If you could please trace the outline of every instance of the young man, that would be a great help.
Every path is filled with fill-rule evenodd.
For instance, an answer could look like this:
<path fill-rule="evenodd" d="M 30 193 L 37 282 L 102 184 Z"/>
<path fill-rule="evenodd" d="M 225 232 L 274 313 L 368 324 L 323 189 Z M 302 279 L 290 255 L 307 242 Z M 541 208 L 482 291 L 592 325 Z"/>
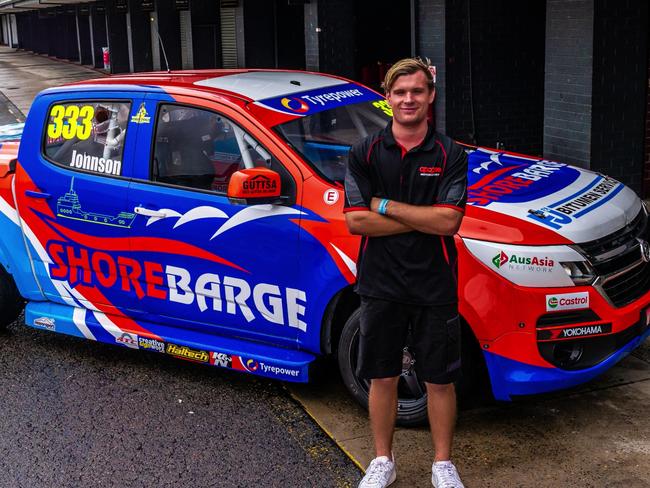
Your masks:
<path fill-rule="evenodd" d="M 460 371 L 460 327 L 457 307 L 456 262 L 457 257 L 453 236 L 460 226 L 466 201 L 467 161 L 465 152 L 449 138 L 434 131 L 427 121 L 428 108 L 436 97 L 431 67 L 419 59 L 404 59 L 392 66 L 385 76 L 384 87 L 387 100 L 393 110 L 393 119 L 385 129 L 359 142 L 351 148 L 345 182 L 345 201 L 346 222 L 351 233 L 363 236 L 359 258 L 356 291 L 361 297 L 361 314 L 358 374 L 371 381 L 369 410 L 377 457 L 370 464 L 359 488 L 378 488 L 390 485 L 396 478 L 395 464 L 392 453 L 392 441 L 397 410 L 397 387 L 402 368 L 402 353 L 410 327 L 417 377 L 425 382 L 428 398 L 428 411 L 435 454 L 432 470 L 432 483 L 437 488 L 464 488 L 456 469 L 449 459 L 456 413 L 455 381 Z"/>

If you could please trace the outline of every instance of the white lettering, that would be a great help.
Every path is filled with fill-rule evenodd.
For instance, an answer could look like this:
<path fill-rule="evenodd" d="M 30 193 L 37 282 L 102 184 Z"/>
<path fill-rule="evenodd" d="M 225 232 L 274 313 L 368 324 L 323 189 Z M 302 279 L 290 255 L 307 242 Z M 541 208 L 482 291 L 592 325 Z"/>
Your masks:
<path fill-rule="evenodd" d="M 282 324 L 284 323 L 284 317 L 282 303 L 282 297 L 278 286 L 261 283 L 255 286 L 253 293 L 255 306 L 261 313 L 265 319 L 273 323 Z M 265 300 L 265 296 L 269 296 L 268 301 L 269 306 L 267 307 Z"/>
<path fill-rule="evenodd" d="M 236 307 L 237 305 L 248 322 L 250 322 L 256 318 L 245 301 L 250 297 L 251 293 L 249 284 L 245 281 L 240 279 L 225 276 L 223 281 L 225 292 L 225 297 L 227 305 L 227 313 L 232 314 L 236 314 Z M 235 287 L 239 288 L 239 292 L 235 294 L 234 289 Z"/>
<path fill-rule="evenodd" d="M 289 326 L 297 328 L 304 332 L 306 329 L 306 323 L 299 319 L 299 315 L 304 317 L 305 311 L 305 307 L 297 302 L 299 300 L 306 303 L 306 295 L 304 291 L 290 288 L 286 288 L 287 309 Z"/>
<path fill-rule="evenodd" d="M 199 276 L 196 282 L 195 290 L 197 298 L 197 303 L 201 312 L 207 310 L 206 297 L 211 298 L 212 300 L 212 309 L 216 311 L 222 311 L 222 303 L 219 285 L 220 281 L 218 275 L 209 273 L 206 273 Z"/>
<path fill-rule="evenodd" d="M 190 280 L 191 278 L 189 273 L 186 269 L 168 265 L 164 268 L 167 275 L 167 283 L 170 291 L 169 296 L 169 301 L 185 304 L 191 304 L 194 300 L 194 295 L 189 286 Z M 179 287 L 182 293 L 179 293 Z"/>

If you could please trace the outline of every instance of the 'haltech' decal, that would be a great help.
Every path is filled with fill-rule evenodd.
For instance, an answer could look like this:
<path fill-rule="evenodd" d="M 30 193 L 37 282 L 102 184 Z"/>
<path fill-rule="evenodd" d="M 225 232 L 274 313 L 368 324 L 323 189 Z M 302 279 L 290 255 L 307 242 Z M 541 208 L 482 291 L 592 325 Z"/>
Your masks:
<path fill-rule="evenodd" d="M 166 353 L 175 357 L 182 359 L 188 360 L 194 362 L 204 363 L 208 363 L 210 359 L 209 353 L 203 350 L 197 350 L 190 348 L 186 346 L 181 346 L 171 343 L 166 343 Z"/>

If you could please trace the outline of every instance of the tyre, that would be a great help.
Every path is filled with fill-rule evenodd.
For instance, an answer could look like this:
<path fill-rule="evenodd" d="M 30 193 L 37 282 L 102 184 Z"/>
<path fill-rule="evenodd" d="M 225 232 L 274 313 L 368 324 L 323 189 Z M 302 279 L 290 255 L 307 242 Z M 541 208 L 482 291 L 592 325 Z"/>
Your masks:
<path fill-rule="evenodd" d="M 398 409 L 396 422 L 398 426 L 416 426 L 425 424 L 427 420 L 427 397 L 425 385 L 419 381 L 413 368 L 414 359 L 408 347 L 404 348 L 403 361 L 403 370 L 398 383 Z M 345 384 L 350 393 L 367 410 L 370 382 L 356 376 L 357 357 L 359 341 L 360 309 L 356 309 L 351 315 L 344 326 L 339 342 L 338 353 L 339 368 Z"/>
<path fill-rule="evenodd" d="M 0 267 L 0 329 L 4 329 L 16 319 L 20 314 L 24 306 L 24 301 L 17 289 L 13 279 L 1 265 Z"/>

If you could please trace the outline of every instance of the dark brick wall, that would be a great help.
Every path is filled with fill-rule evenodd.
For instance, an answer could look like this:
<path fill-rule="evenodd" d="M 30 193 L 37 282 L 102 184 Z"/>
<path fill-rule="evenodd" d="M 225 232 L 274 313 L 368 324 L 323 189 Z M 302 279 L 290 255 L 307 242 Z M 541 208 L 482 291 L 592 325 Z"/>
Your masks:
<path fill-rule="evenodd" d="M 318 34 L 319 60 L 319 71 L 326 73 L 330 73 L 354 79 L 355 69 L 354 43 L 355 39 L 355 24 L 357 20 L 355 16 L 355 3 L 347 0 L 319 0 L 317 6 L 318 26 L 322 31 Z"/>
<path fill-rule="evenodd" d="M 546 61 L 544 119 L 544 156 L 549 159 L 571 163 L 586 168 L 590 167 L 591 153 L 591 115 L 593 44 L 593 0 L 577 0 L 569 2 L 562 0 L 547 0 L 546 40 Z"/>
<path fill-rule="evenodd" d="M 643 178 L 644 141 L 647 92 L 647 67 L 648 49 L 647 45 L 648 3 L 635 0 L 595 0 L 594 19 L 594 63 L 593 67 L 591 168 L 610 175 L 631 187 L 640 194 Z"/>
<path fill-rule="evenodd" d="M 243 4 L 244 11 L 245 55 L 245 68 L 266 68 L 273 67 L 275 63 L 274 33 L 273 26 L 274 13 L 273 2 L 266 0 L 246 0 Z"/>
<path fill-rule="evenodd" d="M 416 54 L 423 57 L 428 57 L 437 69 L 436 98 L 434 105 L 434 119 L 437 130 L 445 133 L 446 127 L 446 64 L 445 41 L 445 0 L 419 0 L 417 14 L 416 14 L 418 34 Z"/>
<path fill-rule="evenodd" d="M 446 83 L 446 132 L 459 140 L 494 147 L 500 142 L 506 149 L 531 154 L 542 154 L 543 108 L 545 2 L 541 0 L 523 2 L 516 0 L 496 0 L 489 2 L 477 0 L 448 0 L 446 6 L 446 29 L 445 38 L 447 50 Z M 468 22 L 471 27 L 468 36 Z"/>
<path fill-rule="evenodd" d="M 317 32 L 318 24 L 318 0 L 314 0 L 304 6 L 304 13 L 305 56 L 306 70 L 319 71 L 320 64 L 319 61 L 319 32 Z"/>
<path fill-rule="evenodd" d="M 645 133 L 645 142 L 644 172 L 643 193 L 643 198 L 650 198 L 650 61 L 648 64 L 647 78 L 648 77 L 646 86 L 647 92 L 646 99 L 647 97 L 646 108 Z"/>

